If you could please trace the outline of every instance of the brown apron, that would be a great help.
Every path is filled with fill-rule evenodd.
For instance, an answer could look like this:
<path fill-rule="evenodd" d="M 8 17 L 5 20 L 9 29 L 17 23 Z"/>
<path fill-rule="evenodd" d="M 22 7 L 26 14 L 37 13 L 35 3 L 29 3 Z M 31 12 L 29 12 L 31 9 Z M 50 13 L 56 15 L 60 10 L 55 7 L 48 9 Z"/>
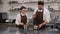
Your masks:
<path fill-rule="evenodd" d="M 26 24 L 27 22 L 27 16 L 26 15 L 24 16 L 21 15 L 21 23 Z M 20 28 L 18 29 L 24 29 L 24 26 L 22 25 L 17 26 Z"/>
<path fill-rule="evenodd" d="M 21 23 L 26 24 L 27 22 L 27 16 L 26 15 L 24 16 L 21 15 Z"/>
<path fill-rule="evenodd" d="M 34 25 L 38 25 L 37 26 L 42 23 L 44 22 L 43 19 L 43 12 L 44 11 L 40 12 L 37 11 L 35 16 L 36 16 L 34 19 Z M 44 24 L 41 28 L 41 29 L 45 27 L 45 26 Z"/>

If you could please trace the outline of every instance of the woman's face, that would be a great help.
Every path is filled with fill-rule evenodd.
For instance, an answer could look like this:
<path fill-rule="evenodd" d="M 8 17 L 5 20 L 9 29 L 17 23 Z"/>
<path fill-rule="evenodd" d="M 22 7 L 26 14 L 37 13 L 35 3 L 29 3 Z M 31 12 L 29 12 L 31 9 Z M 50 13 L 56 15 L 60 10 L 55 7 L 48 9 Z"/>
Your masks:
<path fill-rule="evenodd" d="M 20 10 L 23 12 L 21 13 L 26 13 L 27 10 L 25 9 Z"/>

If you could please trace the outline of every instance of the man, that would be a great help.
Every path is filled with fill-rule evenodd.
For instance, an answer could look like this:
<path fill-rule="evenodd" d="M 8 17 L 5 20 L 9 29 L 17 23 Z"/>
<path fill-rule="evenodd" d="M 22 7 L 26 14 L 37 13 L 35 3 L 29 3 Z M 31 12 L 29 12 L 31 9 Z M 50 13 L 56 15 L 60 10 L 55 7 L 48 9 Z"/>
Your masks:
<path fill-rule="evenodd" d="M 38 26 L 38 29 L 44 29 L 46 24 L 49 23 L 50 19 L 50 14 L 49 10 L 45 9 L 44 6 L 44 2 L 42 1 L 38 1 L 38 9 L 35 10 L 33 14 L 34 24 L 37 28 Z"/>
<path fill-rule="evenodd" d="M 24 25 L 25 25 L 29 24 L 27 22 L 27 16 L 28 18 L 26 11 L 26 7 L 22 6 L 20 9 L 20 13 L 18 14 L 16 18 L 16 22 L 15 22 L 18 28 L 20 29 L 24 29 Z"/>

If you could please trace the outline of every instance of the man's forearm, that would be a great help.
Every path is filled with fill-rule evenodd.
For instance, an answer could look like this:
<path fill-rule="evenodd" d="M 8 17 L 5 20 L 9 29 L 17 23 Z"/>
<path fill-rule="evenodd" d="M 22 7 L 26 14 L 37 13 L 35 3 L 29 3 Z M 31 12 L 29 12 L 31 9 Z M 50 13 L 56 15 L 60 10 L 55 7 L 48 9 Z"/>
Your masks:
<path fill-rule="evenodd" d="M 45 21 L 41 24 L 44 25 L 45 25 L 49 22 Z"/>

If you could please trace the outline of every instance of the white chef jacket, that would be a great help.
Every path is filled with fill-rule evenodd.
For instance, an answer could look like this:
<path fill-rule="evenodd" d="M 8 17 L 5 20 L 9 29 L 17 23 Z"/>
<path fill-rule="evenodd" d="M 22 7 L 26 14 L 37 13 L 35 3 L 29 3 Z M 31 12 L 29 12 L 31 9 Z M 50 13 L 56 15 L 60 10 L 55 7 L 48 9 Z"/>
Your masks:
<path fill-rule="evenodd" d="M 50 13 L 48 9 L 44 8 L 43 15 L 43 19 L 44 21 L 48 21 L 48 23 L 49 23 L 51 19 L 50 18 Z M 40 12 L 43 10 L 41 10 L 35 9 L 33 13 L 33 15 L 35 15 L 37 10 Z"/>
<path fill-rule="evenodd" d="M 28 16 L 26 12 L 26 14 L 20 13 L 22 14 L 19 13 L 16 18 L 15 24 L 17 24 L 17 25 L 21 24 L 21 14 L 22 16 L 26 15 L 27 17 L 27 23 L 28 21 Z"/>

